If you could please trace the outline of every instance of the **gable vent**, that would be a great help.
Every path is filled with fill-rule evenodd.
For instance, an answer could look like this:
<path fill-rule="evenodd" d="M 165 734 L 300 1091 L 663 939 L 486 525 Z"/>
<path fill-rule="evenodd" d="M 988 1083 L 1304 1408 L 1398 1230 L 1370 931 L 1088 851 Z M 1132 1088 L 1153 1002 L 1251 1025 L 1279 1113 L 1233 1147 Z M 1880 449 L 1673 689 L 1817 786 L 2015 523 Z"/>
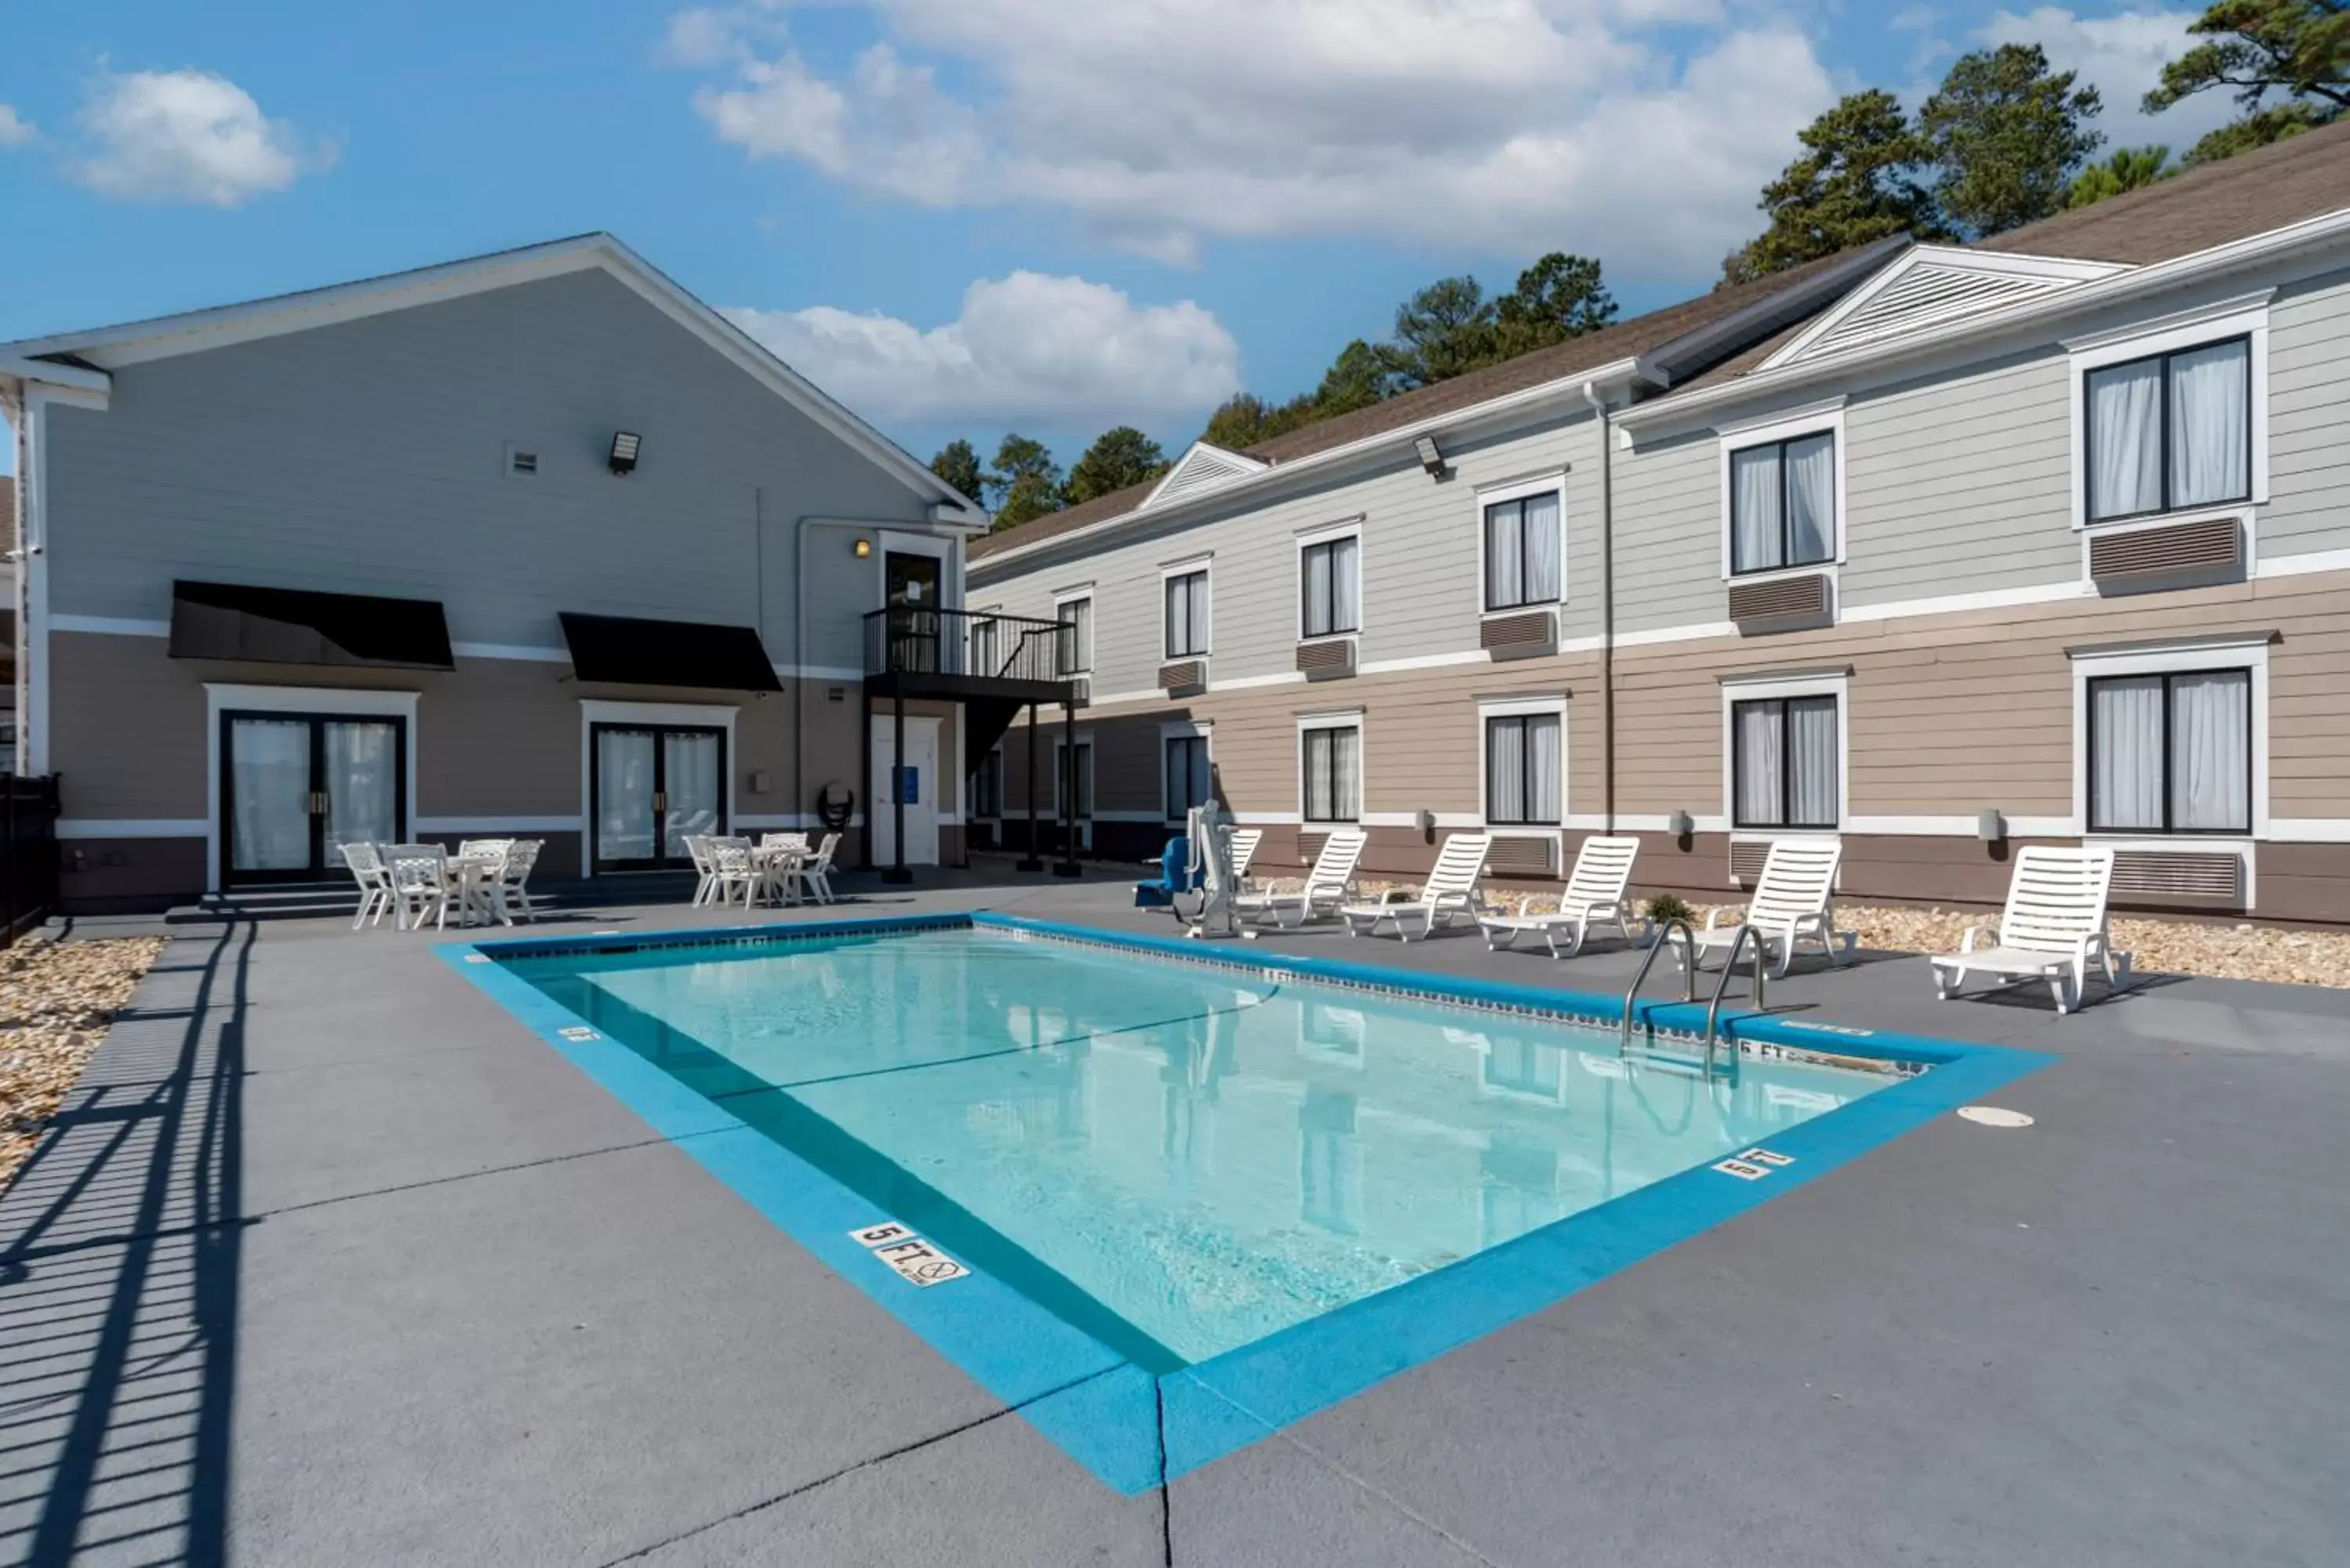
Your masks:
<path fill-rule="evenodd" d="M 1168 505 L 1232 483 L 1265 469 L 1267 463 L 1201 442 L 1195 442 L 1164 476 L 1138 510 Z"/>
<path fill-rule="evenodd" d="M 2120 851 L 2116 854 L 2110 891 L 2116 896 L 2167 902 L 2238 906 L 2242 898 L 2242 856 L 2234 852 L 2155 851 Z"/>
<path fill-rule="evenodd" d="M 1930 326 L 1960 316 L 1991 309 L 2071 286 L 2074 280 L 1981 272 L 1951 266 L 1919 265 L 1911 269 L 1804 348 L 1804 356 L 1827 355 Z"/>
<path fill-rule="evenodd" d="M 2222 517 L 2179 524 L 2093 535 L 2088 548 L 2091 577 L 2104 579 L 2158 576 L 2232 568 L 2241 563 L 2241 532 L 2235 517 Z"/>

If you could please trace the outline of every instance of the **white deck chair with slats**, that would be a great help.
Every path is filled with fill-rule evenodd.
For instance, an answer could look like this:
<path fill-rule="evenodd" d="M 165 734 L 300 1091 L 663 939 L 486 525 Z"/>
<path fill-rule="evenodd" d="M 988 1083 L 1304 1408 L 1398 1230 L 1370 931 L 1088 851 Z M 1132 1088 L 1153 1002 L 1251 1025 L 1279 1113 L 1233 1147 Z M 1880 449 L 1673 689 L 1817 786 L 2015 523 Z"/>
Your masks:
<path fill-rule="evenodd" d="M 373 843 L 355 842 L 343 845 L 342 853 L 361 893 L 360 903 L 351 929 L 380 922 L 383 913 L 392 906 L 393 897 L 390 876 L 378 846 Z"/>
<path fill-rule="evenodd" d="M 1836 965 L 1847 961 L 1857 933 L 1835 929 L 1833 904 L 1835 883 L 1841 855 L 1840 840 L 1827 837 L 1789 837 L 1772 840 L 1762 871 L 1741 919 L 1720 909 L 1710 912 L 1705 928 L 1697 932 L 1693 955 L 1676 934 L 1673 944 L 1677 959 L 1701 968 L 1707 953 L 1721 952 L 1726 957 L 1734 945 L 1741 923 L 1752 926 L 1773 964 L 1773 979 L 1785 976 L 1801 944 L 1813 942 Z"/>
<path fill-rule="evenodd" d="M 2050 985 L 2060 1015 L 2079 1008 L 2092 960 L 2101 965 L 2110 994 L 2127 984 L 2129 956 L 2113 952 L 2106 928 L 2106 908 L 2114 864 L 2113 850 L 2100 847 L 2028 846 L 2019 850 L 2005 906 L 1997 927 L 1969 927 L 1958 953 L 1930 958 L 1939 997 L 1946 1000 L 1958 993 L 1969 972 L 1993 974 L 2004 980 L 2042 979 Z"/>
<path fill-rule="evenodd" d="M 1440 923 L 1449 923 L 1456 914 L 1480 915 L 1479 890 L 1492 843 L 1489 834 L 1454 834 L 1447 837 L 1435 864 L 1416 897 L 1405 901 L 1347 905 L 1340 912 L 1352 937 L 1377 933 L 1382 925 L 1391 925 L 1399 940 L 1409 941 L 1416 923 L 1420 938 L 1430 937 Z"/>
<path fill-rule="evenodd" d="M 1318 918 L 1335 914 L 1353 893 L 1358 864 L 1367 838 L 1360 829 L 1342 828 L 1330 832 L 1307 875 L 1305 888 L 1297 893 L 1241 893 L 1233 902 L 1239 919 L 1291 929 Z"/>
<path fill-rule="evenodd" d="M 1628 884 L 1640 841 L 1633 836 L 1591 836 L 1583 839 L 1555 913 L 1530 915 L 1523 901 L 1517 915 L 1484 914 L 1479 919 L 1493 951 L 1513 945 L 1519 934 L 1538 934 L 1545 940 L 1555 959 L 1578 955 L 1593 927 L 1612 926 L 1628 943 L 1634 920 L 1627 895 Z M 1563 935 L 1571 939 L 1563 949 L 1560 940 Z"/>

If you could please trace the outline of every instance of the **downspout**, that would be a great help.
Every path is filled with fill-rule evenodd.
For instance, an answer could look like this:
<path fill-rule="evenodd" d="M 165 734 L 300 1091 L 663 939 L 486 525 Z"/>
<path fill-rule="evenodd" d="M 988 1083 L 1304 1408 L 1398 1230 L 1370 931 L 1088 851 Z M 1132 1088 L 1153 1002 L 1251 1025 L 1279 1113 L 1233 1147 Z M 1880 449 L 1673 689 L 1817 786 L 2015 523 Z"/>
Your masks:
<path fill-rule="evenodd" d="M 1582 390 L 1597 421 L 1600 453 L 1599 472 L 1599 504 L 1601 540 L 1601 724 L 1604 748 L 1603 794 L 1604 832 L 1612 836 L 1616 832 L 1617 774 L 1615 661 L 1615 590 L 1612 486 L 1613 429 L 1609 405 L 1595 382 L 1585 382 Z"/>

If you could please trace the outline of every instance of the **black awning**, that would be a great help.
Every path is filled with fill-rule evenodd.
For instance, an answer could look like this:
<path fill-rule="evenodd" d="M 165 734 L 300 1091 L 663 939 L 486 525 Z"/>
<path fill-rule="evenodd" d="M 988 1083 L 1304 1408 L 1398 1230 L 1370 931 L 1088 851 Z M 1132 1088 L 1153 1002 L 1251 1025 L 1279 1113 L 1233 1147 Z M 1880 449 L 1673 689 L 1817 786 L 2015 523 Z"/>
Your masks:
<path fill-rule="evenodd" d="M 784 690 L 756 633 L 751 628 L 560 612 L 560 619 L 577 678 L 583 681 L 764 691 Z"/>
<path fill-rule="evenodd" d="M 447 670 L 455 668 L 442 606 L 438 602 L 178 580 L 174 585 L 169 649 L 171 657 L 313 665 L 409 668 Z"/>

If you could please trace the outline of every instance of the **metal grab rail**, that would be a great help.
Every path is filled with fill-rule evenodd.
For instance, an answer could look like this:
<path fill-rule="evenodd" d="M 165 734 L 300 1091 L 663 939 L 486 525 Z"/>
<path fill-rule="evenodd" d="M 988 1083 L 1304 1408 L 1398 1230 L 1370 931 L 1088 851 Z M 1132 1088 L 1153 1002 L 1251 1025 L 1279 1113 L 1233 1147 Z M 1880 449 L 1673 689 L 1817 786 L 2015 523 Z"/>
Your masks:
<path fill-rule="evenodd" d="M 1665 922 L 1660 928 L 1625 995 L 1619 1028 L 1619 1058 L 1628 1054 L 1635 1005 L 1639 989 L 1676 928 L 1682 933 L 1687 951 L 1684 971 L 1684 1002 L 1695 1002 L 1695 949 L 1693 930 L 1687 920 L 1677 918 Z"/>
<path fill-rule="evenodd" d="M 1718 1038 L 1717 1027 L 1720 1012 L 1734 974 L 1734 968 L 1739 955 L 1752 939 L 1755 955 L 1751 1005 L 1759 1012 L 1765 1009 L 1765 976 L 1767 956 L 1761 933 L 1749 922 L 1742 922 L 1734 935 L 1732 944 L 1709 1003 L 1702 1045 L 1704 1072 L 1711 1077 Z"/>

